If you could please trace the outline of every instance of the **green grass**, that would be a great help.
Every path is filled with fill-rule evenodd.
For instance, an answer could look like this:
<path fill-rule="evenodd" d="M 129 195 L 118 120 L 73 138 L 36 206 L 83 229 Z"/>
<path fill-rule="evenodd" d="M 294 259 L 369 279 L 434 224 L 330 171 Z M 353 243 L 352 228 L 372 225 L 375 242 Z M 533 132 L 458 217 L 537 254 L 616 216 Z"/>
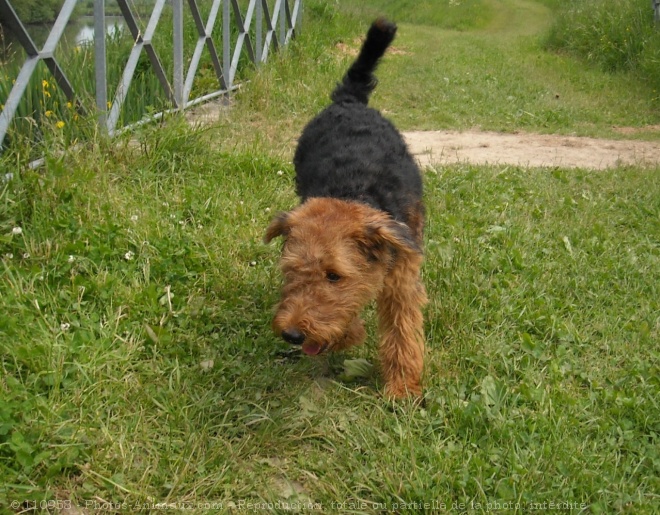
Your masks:
<path fill-rule="evenodd" d="M 657 94 L 650 85 L 641 82 L 633 76 L 608 74 L 565 56 L 539 51 L 541 36 L 549 27 L 552 13 L 539 4 L 514 0 L 500 2 L 492 25 L 484 29 L 459 34 L 427 27 L 402 25 L 396 45 L 405 50 L 404 54 L 389 57 L 381 66 L 381 85 L 374 99 L 374 105 L 387 110 L 398 125 L 405 128 L 437 129 L 442 128 L 475 128 L 511 132 L 519 130 L 548 133 L 558 133 L 610 137 L 614 135 L 613 126 L 637 126 L 657 123 L 659 115 Z"/>
<path fill-rule="evenodd" d="M 605 1 L 582 0 L 563 4 L 545 43 L 550 48 L 567 52 L 577 56 L 606 70 L 634 72 L 636 77 L 650 85 L 657 94 L 660 89 L 660 35 L 653 20 L 653 11 L 645 0 Z"/>
<path fill-rule="evenodd" d="M 346 12 L 353 12 L 362 17 L 374 18 L 384 14 L 400 23 L 401 22 L 438 27 L 445 29 L 464 31 L 484 27 L 490 22 L 497 7 L 497 2 L 492 0 L 366 0 L 355 6 L 345 5 Z"/>
<path fill-rule="evenodd" d="M 278 296 L 277 245 L 265 246 L 260 239 L 274 212 L 295 206 L 291 149 L 296 132 L 323 105 L 350 58 L 336 43 L 352 44 L 367 24 L 329 4 L 307 2 L 305 31 L 295 45 L 276 58 L 235 97 L 235 108 L 214 126 L 191 128 L 176 116 L 110 142 L 99 138 L 61 154 L 55 141 L 42 171 L 25 170 L 29 148 L 0 155 L 0 177 L 13 172 L 14 179 L 0 185 L 0 508 L 15 511 L 43 506 L 54 511 L 67 500 L 89 512 L 155 509 L 158 502 L 204 514 L 214 506 L 248 508 L 245 503 L 309 503 L 327 513 L 349 512 L 514 512 L 545 511 L 607 513 L 655 513 L 660 507 L 660 305 L 660 174 L 658 169 L 622 168 L 605 171 L 458 166 L 426 170 L 425 193 L 428 215 L 424 277 L 430 300 L 426 314 L 427 350 L 425 406 L 384 402 L 378 373 L 351 382 L 340 379 L 344 359 L 358 357 L 377 363 L 372 309 L 368 344 L 349 353 L 320 359 L 299 358 L 270 333 L 270 317 Z M 506 29 L 505 17 L 493 16 L 491 25 L 465 32 L 402 24 L 396 46 L 411 54 L 389 54 L 383 63 L 374 102 L 405 127 L 465 127 L 475 118 L 492 128 L 604 133 L 617 119 L 638 127 L 655 121 L 650 91 L 561 57 L 544 54 L 529 25 L 520 33 Z M 574 113 L 549 126 L 507 118 L 494 102 L 517 92 L 520 104 L 543 113 L 542 79 L 581 96 L 566 99 Z M 441 113 L 427 114 L 423 86 L 434 92 L 437 74 L 450 74 Z M 523 6 L 516 16 L 538 20 L 539 3 L 503 2 L 504 7 Z M 621 93 L 620 104 L 596 117 L 612 87 Z M 491 85 L 476 102 L 463 106 L 480 85 Z M 443 42 L 438 53 L 420 51 L 423 42 Z M 490 62 L 489 37 L 493 48 L 508 49 L 496 62 Z M 435 59 L 453 63 L 440 71 L 427 65 Z M 502 80 L 520 65 L 515 86 Z M 417 78 L 404 89 L 397 81 L 403 75 Z M 420 108 L 409 98 L 416 90 Z"/>

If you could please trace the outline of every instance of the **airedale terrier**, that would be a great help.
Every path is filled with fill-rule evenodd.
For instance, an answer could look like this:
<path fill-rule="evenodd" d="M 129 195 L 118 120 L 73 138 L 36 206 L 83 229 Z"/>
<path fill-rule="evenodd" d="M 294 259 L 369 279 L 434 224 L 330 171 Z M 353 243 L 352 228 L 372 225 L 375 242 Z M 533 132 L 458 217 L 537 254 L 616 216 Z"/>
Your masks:
<path fill-rule="evenodd" d="M 294 158 L 297 194 L 301 197 L 301 204 L 291 212 L 279 214 L 266 230 L 266 243 L 279 235 L 285 238 L 280 265 L 284 276 L 283 292 L 273 323 L 274 332 L 290 344 L 301 346 L 306 354 L 315 355 L 327 350 L 340 350 L 363 342 L 366 336 L 361 311 L 369 301 L 376 298 L 380 336 L 379 352 L 386 396 L 396 398 L 420 394 L 424 352 L 424 340 L 422 308 L 427 299 L 420 277 L 424 218 L 421 174 L 402 137 L 393 125 L 377 111 L 366 106 L 377 81 L 372 73 L 396 34 L 396 25 L 381 18 L 373 23 L 357 58 L 331 96 L 332 103 L 308 124 L 301 135 Z"/>

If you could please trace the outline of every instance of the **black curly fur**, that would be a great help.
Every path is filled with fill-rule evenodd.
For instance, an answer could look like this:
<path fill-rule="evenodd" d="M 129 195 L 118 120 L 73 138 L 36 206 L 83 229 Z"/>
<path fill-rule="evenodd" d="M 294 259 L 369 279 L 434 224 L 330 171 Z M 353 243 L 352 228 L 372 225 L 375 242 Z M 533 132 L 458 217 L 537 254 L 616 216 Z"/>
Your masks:
<path fill-rule="evenodd" d="M 369 96 L 377 84 L 377 80 L 373 74 L 380 59 L 396 35 L 397 26 L 381 18 L 372 24 L 357 59 L 348 70 L 342 81 L 331 95 L 331 99 L 336 103 L 358 101 L 367 105 Z"/>
<path fill-rule="evenodd" d="M 297 191 L 303 202 L 311 197 L 329 197 L 352 201 L 359 201 L 390 214 L 394 219 L 407 223 L 412 206 L 420 204 L 422 193 L 422 182 L 419 168 L 410 154 L 402 137 L 392 123 L 386 119 L 377 111 L 366 106 L 369 96 L 377 83 L 373 73 L 380 59 L 394 38 L 397 26 L 381 18 L 371 25 L 359 55 L 331 96 L 333 103 L 313 119 L 304 130 L 300 138 L 294 157 Z"/>

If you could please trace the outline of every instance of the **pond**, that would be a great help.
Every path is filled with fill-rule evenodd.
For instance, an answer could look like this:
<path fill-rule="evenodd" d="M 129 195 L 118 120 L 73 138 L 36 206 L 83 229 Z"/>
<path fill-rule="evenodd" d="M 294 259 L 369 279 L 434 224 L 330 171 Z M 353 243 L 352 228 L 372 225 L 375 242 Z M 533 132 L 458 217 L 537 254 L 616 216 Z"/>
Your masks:
<path fill-rule="evenodd" d="M 92 44 L 95 30 L 93 16 L 79 16 L 75 20 L 71 20 L 67 26 L 59 44 L 60 48 Z M 6 63 L 16 59 L 23 59 L 25 55 L 15 35 L 7 27 L 0 26 L 0 59 Z M 37 25 L 29 25 L 25 28 L 39 49 L 43 46 L 52 28 L 52 24 L 39 24 Z M 125 19 L 120 16 L 105 16 L 106 34 L 111 35 L 123 32 L 126 28 Z"/>
<path fill-rule="evenodd" d="M 79 45 L 93 42 L 95 30 L 94 25 L 94 20 L 93 16 L 82 16 L 77 19 L 78 27 L 75 38 L 75 44 Z M 120 16 L 105 16 L 106 35 L 111 35 L 120 34 L 126 29 L 124 18 Z"/>

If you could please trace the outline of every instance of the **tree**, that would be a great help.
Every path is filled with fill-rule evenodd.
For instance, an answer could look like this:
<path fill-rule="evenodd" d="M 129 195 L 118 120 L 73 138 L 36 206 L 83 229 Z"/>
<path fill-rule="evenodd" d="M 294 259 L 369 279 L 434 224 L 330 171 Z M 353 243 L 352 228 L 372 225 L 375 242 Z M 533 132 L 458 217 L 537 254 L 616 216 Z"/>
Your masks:
<path fill-rule="evenodd" d="M 62 6 L 64 0 L 12 0 L 11 4 L 21 20 L 24 24 L 51 22 L 55 20 Z M 4 22 L 0 14 L 0 24 Z"/>

